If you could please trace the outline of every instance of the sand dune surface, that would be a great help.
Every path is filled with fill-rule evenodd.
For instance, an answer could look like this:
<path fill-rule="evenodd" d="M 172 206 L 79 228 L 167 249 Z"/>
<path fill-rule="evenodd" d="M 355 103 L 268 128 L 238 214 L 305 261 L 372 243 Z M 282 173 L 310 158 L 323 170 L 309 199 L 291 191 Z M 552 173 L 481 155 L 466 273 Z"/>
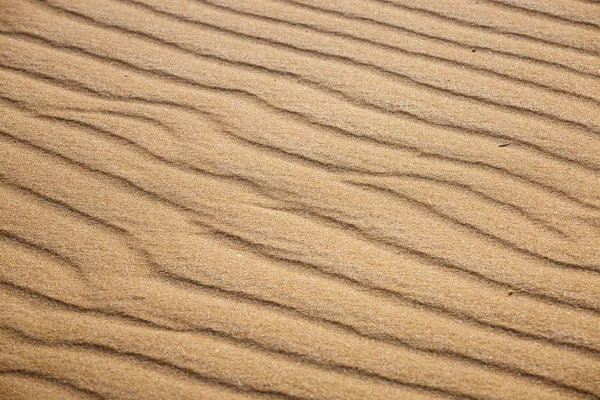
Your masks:
<path fill-rule="evenodd" d="M 584 0 L 250 0 L 0 0 L 0 399 L 448 399 L 599 399 L 600 391 L 600 3 Z"/>

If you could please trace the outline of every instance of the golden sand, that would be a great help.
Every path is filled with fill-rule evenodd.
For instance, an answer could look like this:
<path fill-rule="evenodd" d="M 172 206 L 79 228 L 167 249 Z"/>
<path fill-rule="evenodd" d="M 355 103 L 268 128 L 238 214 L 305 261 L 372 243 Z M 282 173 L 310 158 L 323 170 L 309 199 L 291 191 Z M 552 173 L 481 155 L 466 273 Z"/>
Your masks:
<path fill-rule="evenodd" d="M 600 4 L 583 0 L 250 0 L 0 0 L 0 399 L 221 399 L 256 398 L 315 399 L 581 399 L 600 398 Z"/>

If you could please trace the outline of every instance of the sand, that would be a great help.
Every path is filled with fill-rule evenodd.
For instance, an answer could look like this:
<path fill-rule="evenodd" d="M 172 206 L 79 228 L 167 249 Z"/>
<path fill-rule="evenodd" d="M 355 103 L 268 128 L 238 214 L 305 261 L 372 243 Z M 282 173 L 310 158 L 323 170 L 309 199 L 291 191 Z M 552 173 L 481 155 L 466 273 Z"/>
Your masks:
<path fill-rule="evenodd" d="M 0 399 L 280 399 L 600 399 L 600 4 L 583 0 L 251 0 L 0 0 Z"/>

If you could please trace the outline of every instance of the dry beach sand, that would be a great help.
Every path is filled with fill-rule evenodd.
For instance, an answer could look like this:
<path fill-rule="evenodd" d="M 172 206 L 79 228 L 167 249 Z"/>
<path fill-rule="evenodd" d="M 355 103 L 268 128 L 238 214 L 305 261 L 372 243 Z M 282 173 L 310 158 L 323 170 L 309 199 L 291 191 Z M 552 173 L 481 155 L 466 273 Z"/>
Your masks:
<path fill-rule="evenodd" d="M 0 0 L 0 399 L 444 399 L 599 399 L 600 391 L 600 3 L 579 0 Z"/>

